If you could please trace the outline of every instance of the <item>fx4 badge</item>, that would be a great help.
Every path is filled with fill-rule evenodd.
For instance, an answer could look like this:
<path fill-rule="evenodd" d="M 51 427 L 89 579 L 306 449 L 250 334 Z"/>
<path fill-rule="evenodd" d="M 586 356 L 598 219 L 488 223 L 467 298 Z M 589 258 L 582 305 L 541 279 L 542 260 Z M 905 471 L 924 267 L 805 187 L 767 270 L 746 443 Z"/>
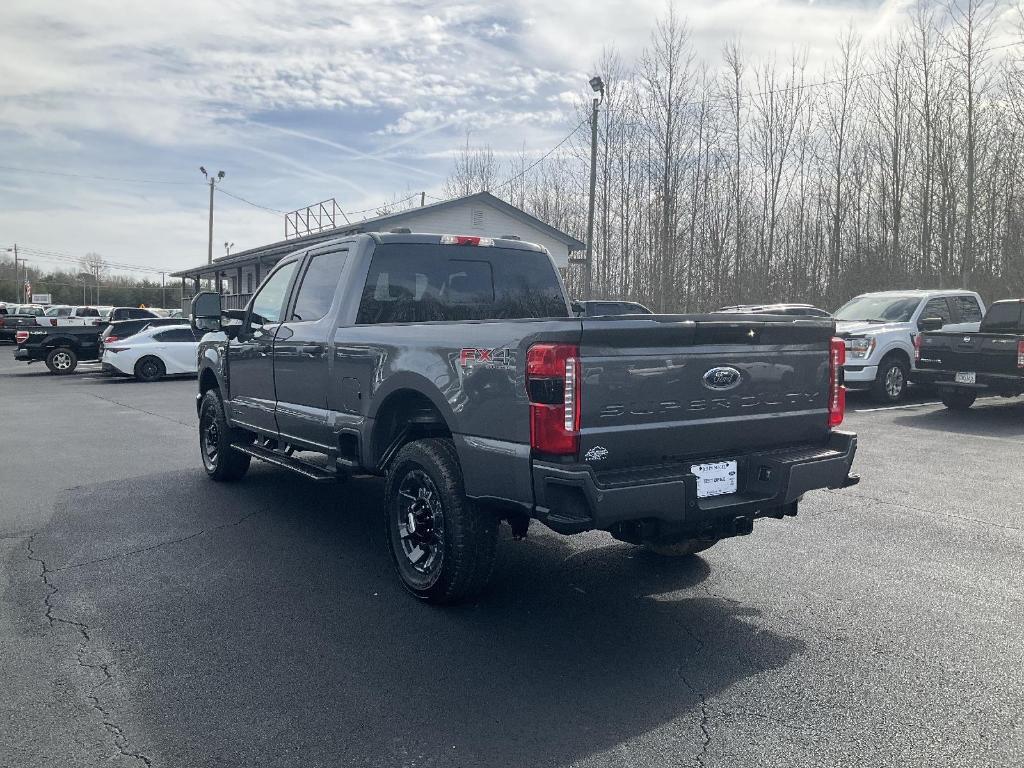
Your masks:
<path fill-rule="evenodd" d="M 461 348 L 459 355 L 459 365 L 464 369 L 469 368 L 476 364 L 487 364 L 493 367 L 505 368 L 513 366 L 513 357 L 511 351 L 506 348 L 489 349 L 469 348 Z"/>
<path fill-rule="evenodd" d="M 601 446 L 594 446 L 587 451 L 584 457 L 586 461 L 601 461 L 608 457 L 609 451 L 605 448 Z"/>

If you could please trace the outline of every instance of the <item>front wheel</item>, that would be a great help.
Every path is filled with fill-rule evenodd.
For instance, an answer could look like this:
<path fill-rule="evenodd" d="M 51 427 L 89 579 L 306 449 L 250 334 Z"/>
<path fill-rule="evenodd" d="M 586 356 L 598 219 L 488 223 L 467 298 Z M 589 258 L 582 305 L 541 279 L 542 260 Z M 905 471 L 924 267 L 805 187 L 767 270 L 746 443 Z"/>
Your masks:
<path fill-rule="evenodd" d="M 882 403 L 894 404 L 903 400 L 907 389 L 909 373 L 909 366 L 900 356 L 892 355 L 885 358 L 879 366 L 877 375 L 872 387 L 872 391 L 876 400 Z"/>
<path fill-rule="evenodd" d="M 216 390 L 210 390 L 205 395 L 201 403 L 200 416 L 200 446 L 204 468 L 209 476 L 216 481 L 235 481 L 241 479 L 249 468 L 251 457 L 230 446 L 234 440 L 240 439 L 241 431 L 230 427 L 226 420 L 222 399 Z"/>
<path fill-rule="evenodd" d="M 52 374 L 59 375 L 65 375 L 73 373 L 77 366 L 78 360 L 76 353 L 71 349 L 67 347 L 58 347 L 51 350 L 47 355 L 45 362 L 47 367 Z"/>
<path fill-rule="evenodd" d="M 461 470 L 454 444 L 449 439 L 425 439 L 405 444 L 388 468 L 385 492 L 385 516 L 388 541 L 398 575 L 406 589 L 416 597 L 429 603 L 442 604 L 454 603 L 475 596 L 484 590 L 492 576 L 496 553 L 498 518 L 475 506 L 465 495 Z"/>
<path fill-rule="evenodd" d="M 969 391 L 951 390 L 942 391 L 940 398 L 942 402 L 947 409 L 961 411 L 969 409 L 974 403 L 977 397 L 975 393 Z"/>

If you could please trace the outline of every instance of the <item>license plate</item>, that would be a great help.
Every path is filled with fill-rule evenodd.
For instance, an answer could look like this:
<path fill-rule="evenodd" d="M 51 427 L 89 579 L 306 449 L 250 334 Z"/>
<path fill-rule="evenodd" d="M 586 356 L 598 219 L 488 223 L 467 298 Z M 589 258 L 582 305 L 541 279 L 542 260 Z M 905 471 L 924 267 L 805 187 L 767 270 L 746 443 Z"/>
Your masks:
<path fill-rule="evenodd" d="M 691 471 L 697 478 L 697 498 L 704 498 L 737 492 L 737 461 L 723 461 L 710 463 L 691 465 Z"/>
<path fill-rule="evenodd" d="M 976 384 L 976 372 L 957 372 L 955 375 L 955 382 L 959 384 Z"/>

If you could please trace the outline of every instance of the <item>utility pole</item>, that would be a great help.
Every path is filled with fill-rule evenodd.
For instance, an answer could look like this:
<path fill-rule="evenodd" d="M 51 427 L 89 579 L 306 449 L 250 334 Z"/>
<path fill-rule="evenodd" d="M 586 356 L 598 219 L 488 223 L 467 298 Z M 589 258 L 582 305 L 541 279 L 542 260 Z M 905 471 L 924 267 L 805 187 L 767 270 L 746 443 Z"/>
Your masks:
<path fill-rule="evenodd" d="M 600 94 L 600 97 L 594 97 L 592 101 L 591 130 L 591 151 L 589 196 L 586 253 L 584 269 L 584 299 L 591 299 L 593 289 L 593 238 L 595 207 L 598 116 L 599 107 L 604 97 L 604 83 L 600 76 L 595 76 L 589 82 L 593 91 Z"/>
<path fill-rule="evenodd" d="M 161 308 L 166 308 L 165 283 L 165 272 L 161 272 Z"/>
<path fill-rule="evenodd" d="M 209 209 L 208 232 L 208 264 L 212 264 L 213 240 L 214 206 L 214 198 L 215 184 L 220 182 L 226 175 L 223 170 L 218 171 L 215 176 L 210 176 L 204 166 L 200 166 L 199 170 L 207 180 L 209 185 Z"/>
<path fill-rule="evenodd" d="M 425 205 L 425 199 L 426 195 L 425 191 L 421 191 L 420 199 L 421 197 L 420 207 L 424 207 Z"/>

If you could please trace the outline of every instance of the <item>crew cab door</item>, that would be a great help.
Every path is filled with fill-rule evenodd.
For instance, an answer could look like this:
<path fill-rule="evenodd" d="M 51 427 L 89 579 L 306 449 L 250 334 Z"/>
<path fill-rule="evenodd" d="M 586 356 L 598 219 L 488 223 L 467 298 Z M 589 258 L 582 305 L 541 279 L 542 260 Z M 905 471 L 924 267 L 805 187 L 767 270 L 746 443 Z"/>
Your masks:
<path fill-rule="evenodd" d="M 348 247 L 343 246 L 313 252 L 307 256 L 286 316 L 277 333 L 274 345 L 274 371 L 277 405 L 277 424 L 282 438 L 290 442 L 307 443 L 329 450 L 333 443 L 328 407 L 328 395 L 335 312 L 331 311 L 348 254 Z"/>
<path fill-rule="evenodd" d="M 294 258 L 284 262 L 271 274 L 251 301 L 238 336 L 228 346 L 229 406 L 232 420 L 266 434 L 276 434 L 278 430 L 275 417 L 276 401 L 274 380 L 273 345 L 289 295 L 298 260 Z"/>

